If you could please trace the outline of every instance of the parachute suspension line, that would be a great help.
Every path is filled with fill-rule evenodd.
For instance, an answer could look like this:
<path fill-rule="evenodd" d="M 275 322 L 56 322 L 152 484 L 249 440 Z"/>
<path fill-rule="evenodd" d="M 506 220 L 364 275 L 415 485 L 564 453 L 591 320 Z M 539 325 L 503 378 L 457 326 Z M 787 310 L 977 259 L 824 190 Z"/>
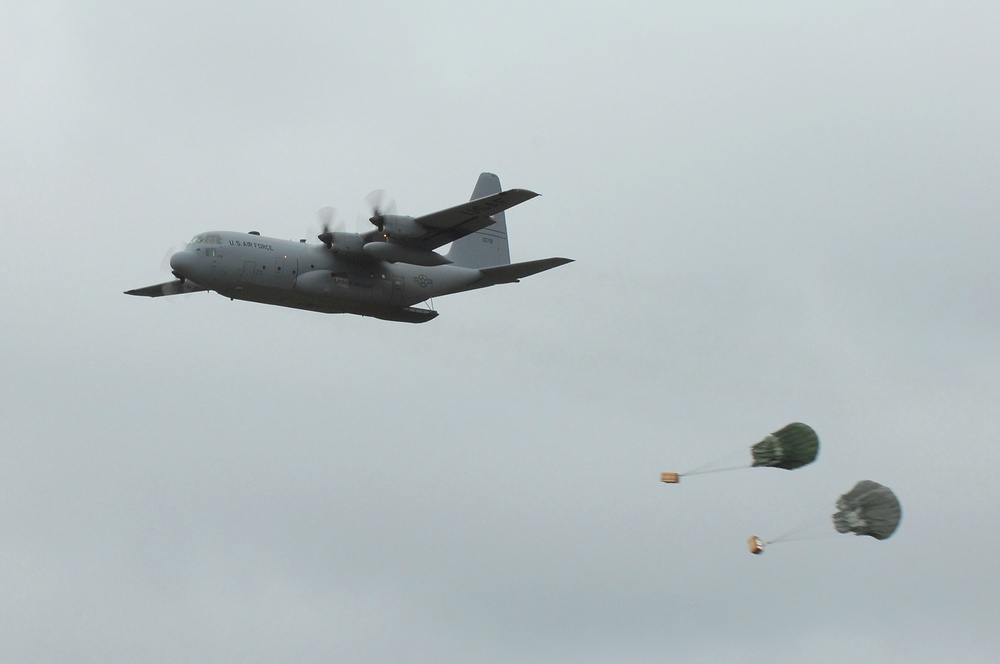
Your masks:
<path fill-rule="evenodd" d="M 836 536 L 836 533 L 831 531 L 826 527 L 830 518 L 824 515 L 819 517 L 810 517 L 779 536 L 768 541 L 768 544 L 781 542 L 823 539 Z M 823 531 L 816 530 L 820 525 L 824 527 Z"/>
<path fill-rule="evenodd" d="M 730 453 L 681 474 L 683 476 L 707 474 L 749 468 L 751 463 L 746 460 L 746 455 L 744 451 L 739 451 L 735 453 Z M 743 462 L 737 462 L 737 459 L 743 459 Z"/>
<path fill-rule="evenodd" d="M 733 470 L 744 469 L 748 467 L 747 465 L 741 465 L 737 466 L 732 466 L 719 468 L 701 469 L 705 467 L 682 473 L 681 476 L 686 476 L 724 472 Z"/>

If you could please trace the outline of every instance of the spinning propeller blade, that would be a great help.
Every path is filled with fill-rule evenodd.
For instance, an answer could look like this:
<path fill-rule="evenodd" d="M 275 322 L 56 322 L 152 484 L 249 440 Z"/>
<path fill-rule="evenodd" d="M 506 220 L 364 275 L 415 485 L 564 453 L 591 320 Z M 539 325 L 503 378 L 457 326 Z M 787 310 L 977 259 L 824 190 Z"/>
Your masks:
<path fill-rule="evenodd" d="M 184 243 L 180 243 L 167 250 L 161 261 L 160 268 L 161 272 L 171 272 L 170 259 L 176 253 L 185 249 L 187 245 Z"/>
<path fill-rule="evenodd" d="M 343 230 L 343 223 L 336 220 L 336 210 L 331 207 L 324 207 L 316 213 L 322 225 L 322 232 L 318 235 L 318 239 L 329 248 L 332 246 L 333 237 L 332 233 Z"/>
<path fill-rule="evenodd" d="M 392 199 L 388 198 L 384 190 L 379 189 L 372 192 L 365 198 L 369 206 L 372 210 L 372 215 L 369 220 L 380 232 L 384 232 L 385 214 L 395 214 L 395 204 Z"/>

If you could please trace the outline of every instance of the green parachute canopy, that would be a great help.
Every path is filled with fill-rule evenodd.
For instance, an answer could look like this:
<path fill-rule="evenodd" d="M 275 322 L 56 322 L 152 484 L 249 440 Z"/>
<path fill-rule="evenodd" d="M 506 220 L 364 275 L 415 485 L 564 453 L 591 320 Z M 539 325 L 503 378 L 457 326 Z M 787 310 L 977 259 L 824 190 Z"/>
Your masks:
<path fill-rule="evenodd" d="M 868 480 L 862 480 L 856 484 L 852 490 L 840 496 L 837 502 L 838 511 L 832 517 L 836 530 L 841 533 L 853 532 L 858 535 L 864 535 L 883 540 L 891 536 L 897 528 L 901 518 L 901 506 L 895 494 L 888 488 L 878 483 Z"/>
<path fill-rule="evenodd" d="M 815 431 L 808 425 L 796 422 L 792 423 L 769 435 L 751 448 L 753 459 L 752 467 L 774 467 L 792 470 L 807 465 L 816 459 L 819 448 L 819 440 Z"/>

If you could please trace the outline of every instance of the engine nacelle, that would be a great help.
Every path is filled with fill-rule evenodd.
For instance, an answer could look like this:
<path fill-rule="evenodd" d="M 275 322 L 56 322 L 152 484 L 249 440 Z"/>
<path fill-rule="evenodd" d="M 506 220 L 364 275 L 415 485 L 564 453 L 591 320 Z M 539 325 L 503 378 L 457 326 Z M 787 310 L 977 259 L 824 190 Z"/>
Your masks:
<path fill-rule="evenodd" d="M 339 232 L 332 232 L 328 237 L 330 241 L 328 246 L 335 254 L 365 256 L 364 245 L 364 241 L 361 236 L 355 233 Z"/>
<path fill-rule="evenodd" d="M 370 256 L 388 262 L 397 262 L 423 266 L 432 266 L 450 264 L 450 260 L 444 256 L 433 251 L 403 246 L 388 242 L 372 242 L 364 245 L 364 252 Z"/>
<path fill-rule="evenodd" d="M 373 217 L 372 222 L 374 223 L 381 222 L 381 228 L 383 233 L 390 238 L 409 239 L 421 237 L 426 233 L 426 229 L 415 221 L 414 217 L 398 215 L 383 215 L 380 217 Z"/>

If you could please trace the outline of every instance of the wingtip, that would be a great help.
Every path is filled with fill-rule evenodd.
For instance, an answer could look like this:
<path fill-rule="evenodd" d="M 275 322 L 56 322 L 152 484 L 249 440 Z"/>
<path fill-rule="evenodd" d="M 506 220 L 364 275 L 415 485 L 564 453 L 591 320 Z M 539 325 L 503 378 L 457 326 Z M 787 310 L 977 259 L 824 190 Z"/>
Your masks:
<path fill-rule="evenodd" d="M 531 190 L 520 188 L 513 188 L 499 193 L 514 195 L 522 199 L 521 202 L 529 200 L 532 198 L 540 196 L 540 194 Z"/>

